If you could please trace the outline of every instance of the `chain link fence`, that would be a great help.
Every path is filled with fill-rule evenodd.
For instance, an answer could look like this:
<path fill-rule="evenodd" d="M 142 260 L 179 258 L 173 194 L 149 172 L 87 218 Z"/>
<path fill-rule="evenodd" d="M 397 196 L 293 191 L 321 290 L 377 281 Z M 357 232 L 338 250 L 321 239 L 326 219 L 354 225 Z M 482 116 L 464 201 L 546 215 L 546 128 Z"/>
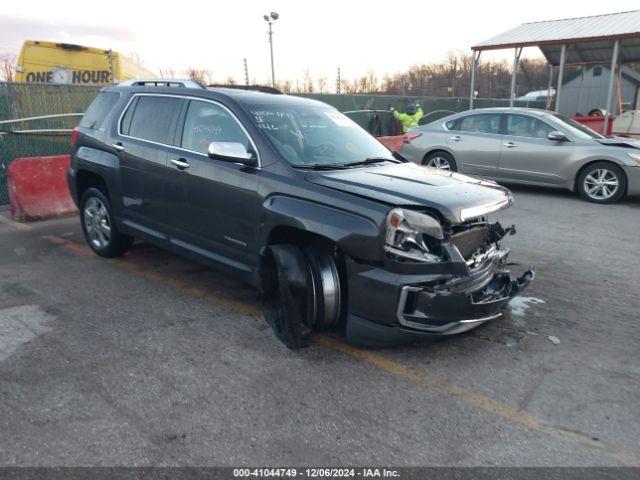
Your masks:
<path fill-rule="evenodd" d="M 57 85 L 14 83 L 0 82 L 0 121 L 59 114 L 83 113 L 99 91 L 100 87 L 95 87 L 72 85 Z M 61 117 L 0 124 L 0 206 L 9 202 L 7 186 L 6 171 L 10 163 L 16 158 L 27 156 L 65 154 L 70 152 L 69 134 L 46 133 L 2 133 L 23 130 L 46 130 L 73 129 L 77 124 L 80 117 Z"/>
<path fill-rule="evenodd" d="M 101 87 L 66 85 L 12 83 L 0 82 L 0 121 L 58 114 L 83 113 L 99 91 Z M 451 113 L 466 110 L 468 106 L 468 98 L 413 97 L 405 96 L 358 94 L 354 95 L 318 94 L 299 94 L 299 96 L 316 99 L 333 106 L 343 112 L 360 111 L 349 116 L 374 134 L 390 134 L 392 118 L 388 113 L 389 108 L 403 109 L 408 102 L 417 102 L 425 108 L 424 122 L 432 121 Z M 0 206 L 8 203 L 6 171 L 11 161 L 18 157 L 65 154 L 70 152 L 69 134 L 60 135 L 54 132 L 29 134 L 9 133 L 21 130 L 46 130 L 73 129 L 79 121 L 79 117 L 61 117 L 0 124 Z M 503 106 L 508 106 L 508 100 L 478 99 L 474 103 L 476 108 Z M 372 114 L 366 111 L 388 112 L 380 117 L 376 129 L 372 128 Z M 544 102 L 527 103 L 517 102 L 517 106 L 544 108 Z"/>
<path fill-rule="evenodd" d="M 389 95 L 359 94 L 297 94 L 300 96 L 317 100 L 327 103 L 342 112 L 352 112 L 347 115 L 361 126 L 375 135 L 396 135 L 390 108 L 402 111 L 408 103 L 416 103 L 423 107 L 425 114 L 420 124 L 428 123 L 451 114 L 468 110 L 469 98 Z M 474 108 L 509 107 L 509 99 L 474 99 Z M 545 109 L 545 102 L 515 101 L 515 106 Z"/>

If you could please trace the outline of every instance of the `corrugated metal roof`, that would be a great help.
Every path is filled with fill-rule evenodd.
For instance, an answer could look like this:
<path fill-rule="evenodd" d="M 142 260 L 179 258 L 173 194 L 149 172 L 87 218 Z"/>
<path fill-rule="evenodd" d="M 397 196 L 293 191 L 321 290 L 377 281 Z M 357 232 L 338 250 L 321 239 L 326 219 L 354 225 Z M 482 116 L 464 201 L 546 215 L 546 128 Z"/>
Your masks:
<path fill-rule="evenodd" d="M 610 63 L 613 51 L 613 40 L 600 40 L 575 43 L 567 43 L 566 58 L 566 64 Z M 622 64 L 640 61 L 640 38 L 632 38 L 622 40 L 619 54 Z M 553 65 L 558 65 L 560 60 L 561 44 L 544 44 L 539 47 L 549 63 Z"/>
<path fill-rule="evenodd" d="M 524 46 L 533 46 L 552 43 L 558 44 L 584 42 L 589 39 L 600 40 L 613 40 L 617 38 L 640 38 L 640 10 L 594 16 L 526 23 L 473 46 L 472 50 L 482 50 Z"/>

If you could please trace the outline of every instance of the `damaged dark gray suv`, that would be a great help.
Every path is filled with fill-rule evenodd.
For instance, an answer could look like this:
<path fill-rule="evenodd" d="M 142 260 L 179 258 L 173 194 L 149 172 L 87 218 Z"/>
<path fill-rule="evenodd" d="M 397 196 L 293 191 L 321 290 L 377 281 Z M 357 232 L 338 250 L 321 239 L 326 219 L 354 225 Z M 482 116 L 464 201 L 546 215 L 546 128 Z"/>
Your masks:
<path fill-rule="evenodd" d="M 499 242 L 515 230 L 488 221 L 487 215 L 512 205 L 511 192 L 495 184 L 408 163 L 390 151 L 344 115 L 323 103 L 268 91 L 202 87 L 189 81 L 135 81 L 102 89 L 71 138 L 74 149 L 67 182 L 80 211 L 82 227 L 89 245 L 97 254 L 107 257 L 123 255 L 135 237 L 225 270 L 256 286 L 262 293 L 266 319 L 279 339 L 290 348 L 306 347 L 312 330 L 343 327 L 349 342 L 371 346 L 382 346 L 463 332 L 500 316 L 508 301 L 534 278 L 531 269 L 513 281 L 504 267 L 509 250 Z"/>

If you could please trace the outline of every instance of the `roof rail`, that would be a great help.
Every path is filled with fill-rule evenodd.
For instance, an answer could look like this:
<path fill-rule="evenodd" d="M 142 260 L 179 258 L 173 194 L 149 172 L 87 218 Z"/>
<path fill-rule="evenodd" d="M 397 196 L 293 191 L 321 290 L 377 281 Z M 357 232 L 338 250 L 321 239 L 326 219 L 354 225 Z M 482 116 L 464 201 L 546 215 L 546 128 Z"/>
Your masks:
<path fill-rule="evenodd" d="M 140 79 L 135 79 L 129 80 L 119 83 L 120 86 L 154 86 L 177 87 L 204 89 L 205 87 L 193 80 L 187 79 L 175 79 L 153 78 L 142 78 Z"/>
<path fill-rule="evenodd" d="M 206 88 L 224 88 L 245 90 L 258 91 L 263 93 L 280 94 L 284 94 L 283 92 L 276 88 L 268 86 L 256 85 L 236 85 L 214 84 L 209 84 Z"/>

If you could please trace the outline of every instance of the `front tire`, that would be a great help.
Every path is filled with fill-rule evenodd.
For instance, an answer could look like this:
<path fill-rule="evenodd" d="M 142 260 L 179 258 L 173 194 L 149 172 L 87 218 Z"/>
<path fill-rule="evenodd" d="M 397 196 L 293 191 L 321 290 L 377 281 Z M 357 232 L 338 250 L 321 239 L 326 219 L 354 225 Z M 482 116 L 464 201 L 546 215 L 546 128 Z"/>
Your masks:
<path fill-rule="evenodd" d="M 109 258 L 121 256 L 133 243 L 133 237 L 120 233 L 118 230 L 113 217 L 112 208 L 108 199 L 102 191 L 96 188 L 90 188 L 83 194 L 80 205 L 81 225 L 86 240 L 91 249 L 98 255 Z"/>
<path fill-rule="evenodd" d="M 590 202 L 604 204 L 617 202 L 624 196 L 627 186 L 627 179 L 622 169 L 618 166 L 610 162 L 603 162 L 593 163 L 583 170 L 582 170 L 578 177 L 577 184 L 577 188 L 581 197 Z"/>
<path fill-rule="evenodd" d="M 438 152 L 433 152 L 425 157 L 423 161 L 423 165 L 442 170 L 456 172 L 457 170 L 457 165 L 455 160 L 453 156 L 447 152 L 441 151 L 436 151 Z"/>
<path fill-rule="evenodd" d="M 344 305 L 342 296 L 341 279 L 333 254 L 327 249 L 312 247 L 301 248 L 296 245 L 286 244 L 270 245 L 261 273 L 262 285 L 262 296 L 266 322 L 272 327 L 275 336 L 291 349 L 307 348 L 312 330 L 320 330 L 336 326 L 339 322 Z"/>

